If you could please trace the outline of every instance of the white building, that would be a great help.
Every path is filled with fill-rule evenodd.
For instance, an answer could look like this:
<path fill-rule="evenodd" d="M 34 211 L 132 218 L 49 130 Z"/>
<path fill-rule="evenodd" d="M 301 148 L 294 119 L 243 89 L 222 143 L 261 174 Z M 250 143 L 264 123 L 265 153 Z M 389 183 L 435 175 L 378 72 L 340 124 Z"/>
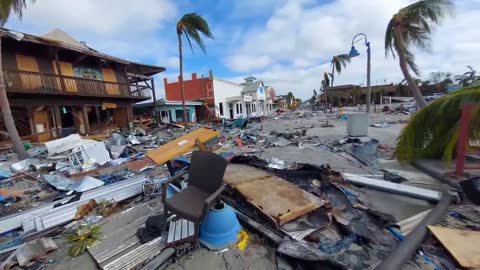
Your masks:
<path fill-rule="evenodd" d="M 215 116 L 226 119 L 235 119 L 247 117 L 259 117 L 269 115 L 273 112 L 273 100 L 269 99 L 270 95 L 267 91 L 274 91 L 270 87 L 266 87 L 263 82 L 253 77 L 245 77 L 245 83 L 239 84 L 217 78 L 213 78 L 213 82 L 215 109 Z"/>
<path fill-rule="evenodd" d="M 242 101 L 241 93 L 243 86 L 239 84 L 217 78 L 213 78 L 214 97 L 215 107 L 215 115 L 218 117 L 228 119 L 235 119 L 239 118 L 244 117 L 244 105 Z"/>

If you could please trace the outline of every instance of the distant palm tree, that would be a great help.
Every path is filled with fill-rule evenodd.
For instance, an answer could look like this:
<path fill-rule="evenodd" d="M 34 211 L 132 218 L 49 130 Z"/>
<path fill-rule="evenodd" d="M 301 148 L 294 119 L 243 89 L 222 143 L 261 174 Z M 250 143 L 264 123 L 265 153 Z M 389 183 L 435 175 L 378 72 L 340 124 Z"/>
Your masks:
<path fill-rule="evenodd" d="M 330 73 L 331 79 L 330 81 L 332 88 L 333 86 L 335 74 L 335 70 L 339 75 L 342 71 L 342 68 L 346 68 L 347 63 L 350 63 L 351 60 L 348 54 L 341 54 L 333 57 L 331 61 L 332 72 Z"/>
<path fill-rule="evenodd" d="M 184 15 L 177 23 L 176 28 L 178 39 L 179 52 L 180 74 L 181 95 L 184 118 L 185 123 L 185 127 L 188 128 L 188 120 L 186 108 L 185 103 L 185 98 L 183 76 L 183 54 L 182 39 L 182 35 L 185 35 L 193 53 L 193 48 L 190 39 L 193 39 L 202 50 L 204 53 L 206 52 L 204 42 L 201 37 L 200 33 L 209 38 L 214 38 L 210 30 L 208 23 L 200 16 L 195 13 L 190 13 Z"/>
<path fill-rule="evenodd" d="M 454 78 L 455 81 L 465 87 L 470 85 L 477 80 L 479 80 L 480 79 L 477 75 L 476 77 L 476 72 L 471 66 L 467 66 L 467 67 L 469 70 L 463 74 L 461 75 L 456 75 Z"/>
<path fill-rule="evenodd" d="M 19 159 L 24 159 L 29 157 L 23 145 L 17 130 L 15 124 L 11 111 L 10 106 L 7 95 L 6 90 L 3 73 L 3 69 L 1 53 L 0 54 L 0 106 L 2 113 L 3 118 L 10 140 L 11 140 L 15 150 L 18 154 Z M 0 0 L 0 27 L 3 28 L 8 19 L 12 12 L 16 14 L 20 19 L 22 18 L 23 10 L 27 7 L 26 0 Z M 0 53 L 1 51 L 1 34 L 0 36 Z M 35 0 L 31 0 L 32 4 Z"/>
<path fill-rule="evenodd" d="M 323 76 L 323 80 L 321 82 L 323 92 L 325 95 L 325 113 L 327 109 L 328 100 L 328 96 L 329 92 L 328 89 L 330 85 L 330 79 L 332 76 L 332 74 L 327 72 L 324 72 Z"/>
<path fill-rule="evenodd" d="M 437 24 L 453 6 L 450 0 L 421 0 L 401 9 L 395 14 L 389 22 L 386 30 L 385 41 L 385 51 L 387 56 L 390 51 L 395 58 L 395 52 L 398 54 L 400 67 L 405 78 L 408 82 L 410 90 L 414 96 L 418 106 L 423 107 L 427 104 L 418 86 L 409 72 L 409 67 L 415 74 L 419 75 L 419 71 L 415 61 L 413 53 L 409 49 L 409 45 L 414 45 L 422 49 L 428 48 L 430 42 L 431 24 Z"/>

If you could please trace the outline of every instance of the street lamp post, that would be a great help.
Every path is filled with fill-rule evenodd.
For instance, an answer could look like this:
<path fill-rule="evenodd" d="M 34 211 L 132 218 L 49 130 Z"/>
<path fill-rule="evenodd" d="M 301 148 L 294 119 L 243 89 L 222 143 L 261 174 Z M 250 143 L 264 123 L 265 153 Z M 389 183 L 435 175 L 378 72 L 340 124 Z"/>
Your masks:
<path fill-rule="evenodd" d="M 356 49 L 354 45 L 361 40 L 356 40 L 358 36 L 359 37 L 364 39 L 364 44 L 367 48 L 367 91 L 366 112 L 368 113 L 370 112 L 371 96 L 371 84 L 370 80 L 371 74 L 371 52 L 370 43 L 367 38 L 366 34 L 362 33 L 358 33 L 360 34 L 355 35 L 353 39 L 352 40 L 352 46 L 350 51 L 348 55 L 351 58 L 355 57 L 360 55 L 360 54 Z"/>

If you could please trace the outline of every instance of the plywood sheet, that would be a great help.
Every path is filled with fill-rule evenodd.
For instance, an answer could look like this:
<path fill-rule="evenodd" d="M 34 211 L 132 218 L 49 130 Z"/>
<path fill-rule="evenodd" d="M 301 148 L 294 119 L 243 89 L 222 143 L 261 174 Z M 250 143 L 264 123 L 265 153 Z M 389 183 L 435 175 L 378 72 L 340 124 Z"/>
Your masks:
<path fill-rule="evenodd" d="M 39 72 L 38 64 L 35 57 L 31 56 L 28 56 L 20 54 L 16 54 L 16 58 L 18 69 L 23 71 L 34 72 Z M 28 73 L 20 73 L 20 77 L 22 84 L 23 89 L 37 89 L 42 87 L 42 82 L 41 78 L 38 74 L 34 73 L 26 74 Z"/>
<path fill-rule="evenodd" d="M 157 148 L 153 150 L 147 152 L 146 155 L 153 160 L 156 164 L 161 165 L 174 158 L 185 153 L 189 152 L 195 145 L 195 140 L 198 139 L 201 143 L 205 143 L 219 135 L 218 131 L 205 128 L 200 128 Z"/>
<path fill-rule="evenodd" d="M 480 232 L 476 231 L 467 230 L 453 229 L 443 227 L 433 226 L 427 226 L 430 230 L 435 236 L 447 249 L 455 258 L 462 267 L 469 268 L 476 268 L 480 267 L 480 252 L 478 252 L 478 244 L 480 241 Z"/>
<path fill-rule="evenodd" d="M 61 75 L 65 76 L 74 77 L 74 73 L 73 66 L 72 64 L 67 62 L 59 61 L 60 71 Z M 63 78 L 63 79 L 65 86 L 67 92 L 77 92 L 76 78 Z"/>
<path fill-rule="evenodd" d="M 230 164 L 227 168 L 224 178 L 224 182 L 230 185 L 234 185 L 238 184 L 257 180 L 273 176 L 269 172 L 262 170 L 252 170 L 253 167 L 251 166 L 239 164 Z"/>
<path fill-rule="evenodd" d="M 227 171 L 224 178 L 226 183 L 241 193 L 249 203 L 253 205 L 266 215 L 278 225 L 282 225 L 320 207 L 323 203 L 321 199 L 309 193 L 295 185 L 266 171 L 245 165 L 231 164 L 227 167 Z"/>
<path fill-rule="evenodd" d="M 114 70 L 113 70 L 109 68 L 102 68 L 103 78 L 104 76 L 104 81 L 108 82 L 112 82 L 116 83 L 117 81 L 117 79 Z M 116 84 L 112 84 L 106 83 L 105 85 L 107 94 L 110 95 L 120 95 L 120 93 L 119 86 Z"/>

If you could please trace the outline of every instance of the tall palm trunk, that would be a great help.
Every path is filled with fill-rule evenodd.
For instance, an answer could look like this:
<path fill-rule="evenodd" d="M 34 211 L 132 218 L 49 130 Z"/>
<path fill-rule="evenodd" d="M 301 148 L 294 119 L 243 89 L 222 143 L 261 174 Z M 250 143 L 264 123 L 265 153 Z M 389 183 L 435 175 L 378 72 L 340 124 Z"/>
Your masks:
<path fill-rule="evenodd" d="M 397 48 L 399 59 L 399 63 L 403 74 L 408 83 L 408 85 L 416 101 L 418 107 L 422 108 L 427 105 L 427 104 L 414 78 L 410 74 L 408 70 L 407 62 L 405 52 L 405 47 L 403 37 L 401 30 L 399 26 L 394 28 L 395 41 L 394 41 Z"/>
<path fill-rule="evenodd" d="M 178 30 L 177 32 L 179 48 L 179 53 L 180 73 L 180 80 L 181 94 L 183 111 L 184 117 L 185 127 L 187 130 L 188 126 L 188 119 L 186 107 L 185 102 L 184 83 L 183 78 L 183 56 L 182 41 L 182 37 L 181 39 L 182 32 L 178 33 Z"/>
<path fill-rule="evenodd" d="M 18 154 L 19 159 L 22 160 L 28 158 L 29 156 L 24 147 L 20 138 L 14 122 L 6 92 L 5 82 L 4 81 L 1 50 L 1 35 L 0 37 L 0 106 L 2 113 L 3 119 L 10 139 L 13 144 L 15 150 Z"/>
<path fill-rule="evenodd" d="M 331 105 L 330 108 L 330 112 L 333 112 L 333 106 L 334 98 L 333 100 L 334 93 L 333 91 L 329 89 L 330 95 L 330 101 Z M 331 80 L 331 86 L 329 87 L 333 88 L 334 82 L 335 65 L 333 63 L 332 67 Z"/>

